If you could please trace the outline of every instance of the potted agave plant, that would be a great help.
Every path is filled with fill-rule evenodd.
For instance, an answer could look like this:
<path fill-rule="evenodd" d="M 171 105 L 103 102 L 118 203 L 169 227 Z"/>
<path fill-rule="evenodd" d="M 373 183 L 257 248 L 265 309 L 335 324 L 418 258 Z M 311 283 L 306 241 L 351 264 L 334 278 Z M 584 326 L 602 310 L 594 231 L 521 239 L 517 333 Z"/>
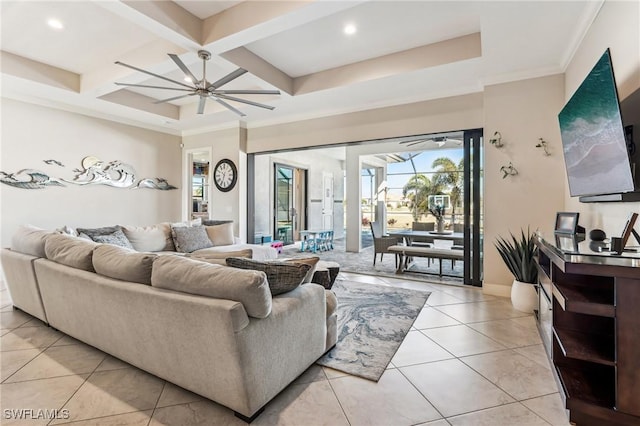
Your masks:
<path fill-rule="evenodd" d="M 507 267 L 514 277 L 514 281 L 511 290 L 511 298 L 514 308 L 520 311 L 531 313 L 537 305 L 537 294 L 533 285 L 537 283 L 537 270 L 534 259 L 536 252 L 536 248 L 533 239 L 533 235 L 527 228 L 527 234 L 522 229 L 519 239 L 512 234 L 510 239 L 499 237 L 495 245 Z"/>

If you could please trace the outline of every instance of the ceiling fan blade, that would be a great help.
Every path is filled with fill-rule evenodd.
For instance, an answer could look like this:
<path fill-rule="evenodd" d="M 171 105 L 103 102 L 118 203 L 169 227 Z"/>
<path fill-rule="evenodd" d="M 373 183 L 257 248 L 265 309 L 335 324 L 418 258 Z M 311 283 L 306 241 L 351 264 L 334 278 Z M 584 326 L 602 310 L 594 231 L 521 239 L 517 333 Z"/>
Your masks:
<path fill-rule="evenodd" d="M 206 96 L 200 96 L 199 104 L 198 107 L 197 114 L 203 114 L 204 112 L 206 100 L 207 99 Z"/>
<path fill-rule="evenodd" d="M 229 96 L 220 94 L 216 94 L 216 97 L 222 98 L 224 99 L 242 103 L 271 110 L 275 109 L 275 107 L 255 102 L 239 98 Z"/>
<path fill-rule="evenodd" d="M 223 77 L 215 82 L 208 85 L 207 88 L 211 88 L 216 89 L 221 86 L 228 83 L 233 80 L 241 76 L 247 72 L 247 71 L 241 68 L 238 68 L 238 69 L 230 73 L 224 77 Z"/>
<path fill-rule="evenodd" d="M 155 77 L 174 83 L 188 88 L 193 89 L 192 87 L 188 85 L 178 81 L 170 79 L 166 77 L 135 67 L 131 65 L 126 64 L 116 60 L 115 64 L 121 65 L 137 71 L 142 72 Z"/>
<path fill-rule="evenodd" d="M 182 95 L 165 99 L 153 102 L 153 104 L 158 104 L 180 99 L 185 98 L 191 96 L 192 96 L 196 93 L 190 93 L 192 94 Z"/>
<path fill-rule="evenodd" d="M 215 101 L 219 103 L 228 109 L 243 117 L 247 115 L 243 113 L 226 102 L 219 98 L 215 96 L 212 96 L 212 97 Z"/>
<path fill-rule="evenodd" d="M 222 94 L 226 95 L 233 94 L 256 94 L 275 95 L 279 95 L 282 93 L 278 90 L 215 90 L 211 93 L 218 94 Z"/>
<path fill-rule="evenodd" d="M 183 72 L 187 77 L 191 79 L 191 82 L 195 84 L 198 80 L 191 72 L 176 54 L 169 54 L 168 55 L 176 64 Z"/>
<path fill-rule="evenodd" d="M 144 88 L 163 89 L 171 90 L 184 91 L 192 91 L 196 90 L 195 88 L 187 89 L 161 86 L 145 85 L 135 84 L 121 83 L 115 82 L 115 84 L 121 86 L 140 87 Z"/>

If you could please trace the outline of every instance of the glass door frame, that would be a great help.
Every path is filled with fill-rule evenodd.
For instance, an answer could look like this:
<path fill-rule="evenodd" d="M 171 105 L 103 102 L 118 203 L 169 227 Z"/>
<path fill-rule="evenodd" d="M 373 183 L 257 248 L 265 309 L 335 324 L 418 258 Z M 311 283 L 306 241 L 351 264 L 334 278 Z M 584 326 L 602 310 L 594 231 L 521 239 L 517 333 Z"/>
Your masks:
<path fill-rule="evenodd" d="M 483 248 L 481 229 L 482 213 L 482 167 L 483 129 L 464 130 L 464 181 L 463 185 L 464 201 L 464 269 L 463 278 L 465 285 L 482 286 L 483 274 L 482 266 Z"/>

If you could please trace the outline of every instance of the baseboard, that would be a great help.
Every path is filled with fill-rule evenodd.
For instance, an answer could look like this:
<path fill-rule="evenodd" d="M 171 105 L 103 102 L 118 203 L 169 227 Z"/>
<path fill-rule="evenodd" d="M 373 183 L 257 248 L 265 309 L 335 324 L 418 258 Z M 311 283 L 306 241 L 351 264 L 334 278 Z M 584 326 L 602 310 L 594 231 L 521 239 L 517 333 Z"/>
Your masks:
<path fill-rule="evenodd" d="M 502 297 L 510 297 L 511 291 L 511 286 L 507 285 L 488 283 L 485 281 L 483 284 L 483 294 L 490 295 Z"/>

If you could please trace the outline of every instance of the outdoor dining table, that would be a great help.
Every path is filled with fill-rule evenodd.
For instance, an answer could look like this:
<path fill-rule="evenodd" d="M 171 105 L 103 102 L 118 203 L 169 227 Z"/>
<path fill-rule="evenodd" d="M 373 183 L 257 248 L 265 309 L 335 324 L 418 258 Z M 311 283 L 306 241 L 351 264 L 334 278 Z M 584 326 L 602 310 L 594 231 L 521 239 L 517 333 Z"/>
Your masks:
<path fill-rule="evenodd" d="M 464 233 L 458 232 L 445 232 L 441 233 L 433 231 L 400 230 L 402 231 L 394 231 L 388 232 L 388 235 L 394 237 L 404 238 L 407 245 L 411 246 L 414 238 L 418 237 L 429 242 L 433 242 L 433 240 L 452 240 L 454 245 L 462 245 L 464 242 Z"/>

